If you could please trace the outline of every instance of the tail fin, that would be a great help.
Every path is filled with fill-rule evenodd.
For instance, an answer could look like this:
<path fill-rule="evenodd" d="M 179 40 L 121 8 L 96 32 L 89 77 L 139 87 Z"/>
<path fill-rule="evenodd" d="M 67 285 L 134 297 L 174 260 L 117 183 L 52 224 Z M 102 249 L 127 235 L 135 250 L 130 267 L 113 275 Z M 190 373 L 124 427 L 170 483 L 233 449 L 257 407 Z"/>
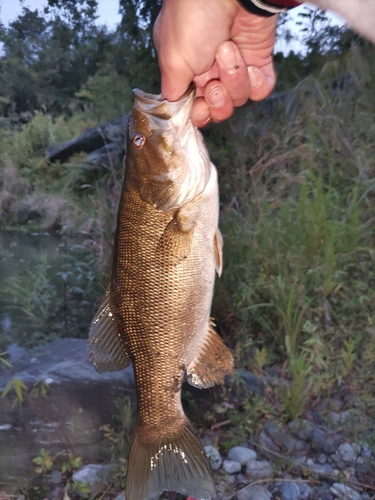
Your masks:
<path fill-rule="evenodd" d="M 129 458 L 125 492 L 125 499 L 130 500 L 150 500 L 156 498 L 164 491 L 174 491 L 198 499 L 212 499 L 216 494 L 210 465 L 199 440 L 187 422 L 182 434 L 176 438 L 165 440 L 155 444 L 142 443 L 139 437 L 139 428 L 136 429 Z"/>

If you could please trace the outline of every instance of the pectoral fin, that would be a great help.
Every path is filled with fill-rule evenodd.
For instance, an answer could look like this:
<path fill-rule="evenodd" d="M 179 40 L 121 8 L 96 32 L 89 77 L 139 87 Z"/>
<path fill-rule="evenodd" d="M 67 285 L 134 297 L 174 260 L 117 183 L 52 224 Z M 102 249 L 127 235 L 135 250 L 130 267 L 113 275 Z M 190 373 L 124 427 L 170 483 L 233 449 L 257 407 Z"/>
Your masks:
<path fill-rule="evenodd" d="M 190 384 L 198 388 L 207 388 L 217 384 L 223 383 L 225 375 L 233 373 L 233 357 L 231 352 L 224 344 L 222 340 L 214 329 L 211 321 L 208 326 L 208 331 L 202 347 L 199 353 L 193 361 L 187 366 L 187 379 Z"/>
<path fill-rule="evenodd" d="M 167 226 L 158 244 L 156 249 L 158 256 L 163 258 L 170 264 L 177 265 L 189 256 L 193 239 L 195 225 L 199 215 L 199 209 L 192 204 L 188 204 L 176 211 L 176 212 L 173 218 Z"/>
<path fill-rule="evenodd" d="M 92 321 L 89 334 L 89 356 L 95 367 L 98 373 L 115 371 L 124 369 L 131 362 L 120 339 L 118 328 L 111 306 L 110 288 L 108 288 L 96 314 Z"/>
<path fill-rule="evenodd" d="M 221 276 L 223 265 L 223 251 L 222 253 L 223 241 L 222 236 L 218 228 L 217 227 L 214 237 L 215 262 L 216 266 L 216 271 L 219 277 Z"/>

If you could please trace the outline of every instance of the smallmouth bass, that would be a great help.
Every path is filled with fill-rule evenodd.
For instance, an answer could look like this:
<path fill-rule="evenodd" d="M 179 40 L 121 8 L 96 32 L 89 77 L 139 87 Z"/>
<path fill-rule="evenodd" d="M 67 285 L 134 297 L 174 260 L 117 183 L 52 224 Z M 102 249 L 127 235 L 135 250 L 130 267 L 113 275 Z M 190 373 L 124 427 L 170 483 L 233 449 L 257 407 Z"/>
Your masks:
<path fill-rule="evenodd" d="M 133 363 L 138 400 L 137 420 L 129 459 L 125 493 L 127 500 L 147 500 L 158 497 L 163 491 L 174 491 L 197 498 L 214 498 L 215 489 L 209 462 L 184 413 L 181 402 L 181 387 L 185 372 L 190 383 L 198 388 L 206 388 L 223 381 L 225 375 L 233 371 L 233 357 L 214 329 L 210 315 L 215 273 L 220 275 L 222 267 L 222 241 L 218 226 L 219 205 L 217 172 L 210 160 L 200 132 L 191 123 L 189 117 L 194 98 L 193 91 L 174 103 L 134 89 L 135 103 L 128 125 L 125 171 L 111 266 L 106 293 L 92 323 L 89 336 L 90 358 L 99 372 L 119 370 Z"/>

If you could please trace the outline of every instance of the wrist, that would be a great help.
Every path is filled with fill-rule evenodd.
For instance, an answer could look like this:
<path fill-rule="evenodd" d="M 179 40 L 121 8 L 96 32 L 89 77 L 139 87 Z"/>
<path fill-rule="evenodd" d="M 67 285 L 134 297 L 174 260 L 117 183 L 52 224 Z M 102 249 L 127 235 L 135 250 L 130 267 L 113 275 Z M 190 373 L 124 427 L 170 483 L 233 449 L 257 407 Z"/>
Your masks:
<path fill-rule="evenodd" d="M 299 2 L 292 0 L 238 0 L 242 7 L 243 7 L 248 11 L 255 14 L 259 15 L 263 17 L 269 17 L 279 13 L 284 12 L 290 9 L 299 5 Z"/>

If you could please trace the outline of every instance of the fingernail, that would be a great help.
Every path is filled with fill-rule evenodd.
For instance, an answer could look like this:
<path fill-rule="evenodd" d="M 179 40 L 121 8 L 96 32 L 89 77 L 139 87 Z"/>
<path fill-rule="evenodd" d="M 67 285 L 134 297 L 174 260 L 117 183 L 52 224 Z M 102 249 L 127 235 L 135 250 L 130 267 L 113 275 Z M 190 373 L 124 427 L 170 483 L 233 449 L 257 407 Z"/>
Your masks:
<path fill-rule="evenodd" d="M 224 90 L 220 87 L 214 87 L 208 92 L 207 96 L 205 93 L 205 99 L 207 103 L 211 106 L 215 108 L 219 108 L 223 106 L 225 102 L 225 95 Z"/>
<path fill-rule="evenodd" d="M 202 127 L 206 125 L 210 122 L 211 118 L 210 113 L 208 108 L 206 108 L 198 114 L 196 118 L 196 122 L 198 122 L 200 127 Z"/>
<path fill-rule="evenodd" d="M 216 57 L 217 61 L 223 69 L 229 70 L 233 69 L 235 70 L 239 68 L 236 55 L 236 51 L 231 47 L 225 46 L 220 48 Z"/>
<path fill-rule="evenodd" d="M 259 86 L 260 82 L 259 76 L 258 73 L 259 70 L 255 67 L 254 66 L 250 66 L 248 67 L 248 71 L 250 86 L 251 88 L 255 88 Z"/>

